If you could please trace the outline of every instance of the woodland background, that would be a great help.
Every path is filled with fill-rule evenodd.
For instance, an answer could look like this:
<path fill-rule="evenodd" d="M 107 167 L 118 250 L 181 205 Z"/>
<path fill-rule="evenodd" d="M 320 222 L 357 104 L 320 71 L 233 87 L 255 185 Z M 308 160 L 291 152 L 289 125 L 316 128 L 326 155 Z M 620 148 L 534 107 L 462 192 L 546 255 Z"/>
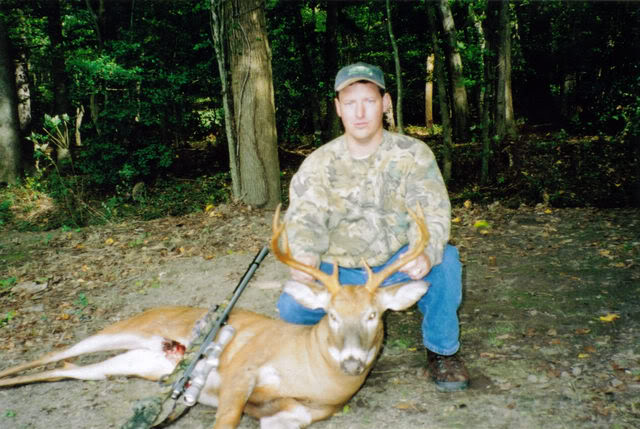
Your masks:
<path fill-rule="evenodd" d="M 395 107 L 386 125 L 424 140 L 436 153 L 455 204 L 470 200 L 484 205 L 498 199 L 510 207 L 541 203 L 558 207 L 626 207 L 640 204 L 640 143 L 640 2 L 437 0 L 433 1 L 133 0 L 0 0 L 0 181 L 10 185 L 0 189 L 0 226 L 26 230 L 81 226 L 131 217 L 146 219 L 202 211 L 221 202 L 234 201 L 253 207 L 273 207 L 286 197 L 287 180 L 307 153 L 342 132 L 333 108 L 333 80 L 338 67 L 362 60 L 382 66 Z"/>

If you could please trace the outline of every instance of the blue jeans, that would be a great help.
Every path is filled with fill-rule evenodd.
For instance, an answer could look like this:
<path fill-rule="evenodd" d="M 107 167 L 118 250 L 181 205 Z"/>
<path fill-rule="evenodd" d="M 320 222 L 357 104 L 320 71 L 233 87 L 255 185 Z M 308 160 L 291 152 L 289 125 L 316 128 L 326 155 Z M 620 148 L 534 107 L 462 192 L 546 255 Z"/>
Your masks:
<path fill-rule="evenodd" d="M 445 248 L 442 262 L 432 268 L 424 280 L 430 283 L 428 291 L 418 302 L 418 307 L 423 315 L 422 326 L 423 343 L 427 349 L 442 355 L 453 355 L 459 348 L 459 324 L 457 312 L 462 296 L 462 267 L 457 249 L 448 244 Z M 310 309 L 300 304 L 288 293 L 282 292 L 277 305 L 281 318 L 288 322 L 297 324 L 312 325 L 318 323 L 326 313 L 322 308 Z M 363 285 L 367 279 L 365 268 L 350 268 L 338 267 L 339 273 L 339 280 L 341 284 Z M 406 282 L 411 280 L 405 273 L 397 272 L 386 279 L 381 287 Z M 397 259 L 400 254 L 408 249 L 405 245 L 383 265 L 371 268 L 374 272 L 378 272 Z M 333 270 L 333 265 L 323 261 L 320 266 L 321 270 L 330 274 Z"/>

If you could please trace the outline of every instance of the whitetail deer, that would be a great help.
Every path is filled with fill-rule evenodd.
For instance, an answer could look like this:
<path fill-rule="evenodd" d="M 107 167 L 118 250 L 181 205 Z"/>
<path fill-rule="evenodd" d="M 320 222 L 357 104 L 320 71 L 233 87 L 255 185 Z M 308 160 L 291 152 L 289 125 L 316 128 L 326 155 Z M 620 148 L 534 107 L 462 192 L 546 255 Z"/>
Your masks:
<path fill-rule="evenodd" d="M 410 211 L 419 228 L 421 237 L 418 243 L 401 258 L 380 272 L 374 274 L 367 265 L 368 281 L 362 288 L 339 284 L 336 265 L 332 275 L 293 259 L 277 208 L 273 221 L 272 250 L 277 259 L 291 267 L 311 275 L 325 285 L 287 282 L 286 291 L 304 305 L 311 308 L 322 308 L 329 314 L 314 326 L 293 325 L 258 314 L 238 309 L 231 312 L 228 323 L 235 328 L 236 334 L 222 353 L 217 371 L 212 371 L 198 399 L 199 403 L 217 407 L 214 429 L 237 428 L 243 412 L 258 419 L 262 429 L 305 427 L 315 421 L 327 418 L 340 409 L 361 387 L 381 347 L 383 336 L 382 314 L 386 309 L 401 310 L 414 304 L 427 290 L 427 283 L 420 281 L 379 288 L 385 279 L 422 252 L 429 238 L 421 210 L 418 215 Z M 196 322 L 206 314 L 207 309 L 186 307 L 163 307 L 153 309 L 110 326 L 67 349 L 51 353 L 41 358 L 0 372 L 1 378 L 29 369 L 88 353 L 123 349 L 128 351 L 98 363 L 84 366 L 66 365 L 62 368 L 0 380 L 0 387 L 70 378 L 95 381 L 111 376 L 134 376 L 155 380 L 171 373 L 179 360 Z M 280 248 L 279 238 L 282 234 L 284 250 Z"/>

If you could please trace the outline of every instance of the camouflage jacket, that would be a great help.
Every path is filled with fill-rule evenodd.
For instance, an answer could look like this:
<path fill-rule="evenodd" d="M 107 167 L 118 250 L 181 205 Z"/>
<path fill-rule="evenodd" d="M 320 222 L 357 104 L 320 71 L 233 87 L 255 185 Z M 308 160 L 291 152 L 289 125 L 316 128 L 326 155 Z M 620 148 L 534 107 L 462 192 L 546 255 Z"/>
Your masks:
<path fill-rule="evenodd" d="M 417 238 L 417 229 L 407 212 L 406 207 L 415 208 L 418 203 L 422 206 L 430 236 L 426 252 L 434 266 L 441 262 L 444 246 L 449 239 L 451 211 L 450 200 L 434 155 L 426 144 L 414 138 L 384 131 L 382 143 L 375 153 L 363 159 L 354 159 L 349 152 L 343 135 L 317 149 L 307 157 L 293 177 L 290 187 L 290 204 L 285 217 L 288 238 L 293 256 L 313 255 L 326 262 L 335 262 L 344 267 L 359 267 L 363 258 L 370 266 L 382 265 L 405 244 L 413 244 Z"/>

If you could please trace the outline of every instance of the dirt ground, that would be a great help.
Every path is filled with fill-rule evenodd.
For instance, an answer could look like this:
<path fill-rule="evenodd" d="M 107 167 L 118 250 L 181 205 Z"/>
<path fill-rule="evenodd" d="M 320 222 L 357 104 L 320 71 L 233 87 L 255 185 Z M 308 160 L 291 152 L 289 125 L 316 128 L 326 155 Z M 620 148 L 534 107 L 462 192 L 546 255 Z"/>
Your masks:
<path fill-rule="evenodd" d="M 416 309 L 386 315 L 387 333 L 384 350 L 364 386 L 340 413 L 311 427 L 355 429 L 392 426 L 396 428 L 640 428 L 640 227 L 640 210 L 550 209 L 541 206 L 506 209 L 498 204 L 477 208 L 470 204 L 454 209 L 453 243 L 459 247 L 464 264 L 464 299 L 460 312 L 462 343 L 461 354 L 469 368 L 473 382 L 467 391 L 449 394 L 437 393 L 424 370 L 425 353 L 419 342 L 419 314 Z M 208 306 L 226 298 L 269 235 L 272 212 L 222 205 L 209 212 L 177 218 L 37 233 L 0 232 L 0 367 L 5 368 L 75 342 L 113 322 L 154 306 L 173 304 Z M 153 393 L 158 385 L 147 381 L 119 378 L 100 382 L 62 381 L 0 390 L 0 428 L 119 428 L 130 416 L 134 402 Z M 274 305 L 287 270 L 268 255 L 238 305 L 277 317 Z M 172 427 L 196 429 L 213 426 L 215 410 L 198 404 Z M 257 422 L 245 416 L 240 428 L 258 428 Z"/>

